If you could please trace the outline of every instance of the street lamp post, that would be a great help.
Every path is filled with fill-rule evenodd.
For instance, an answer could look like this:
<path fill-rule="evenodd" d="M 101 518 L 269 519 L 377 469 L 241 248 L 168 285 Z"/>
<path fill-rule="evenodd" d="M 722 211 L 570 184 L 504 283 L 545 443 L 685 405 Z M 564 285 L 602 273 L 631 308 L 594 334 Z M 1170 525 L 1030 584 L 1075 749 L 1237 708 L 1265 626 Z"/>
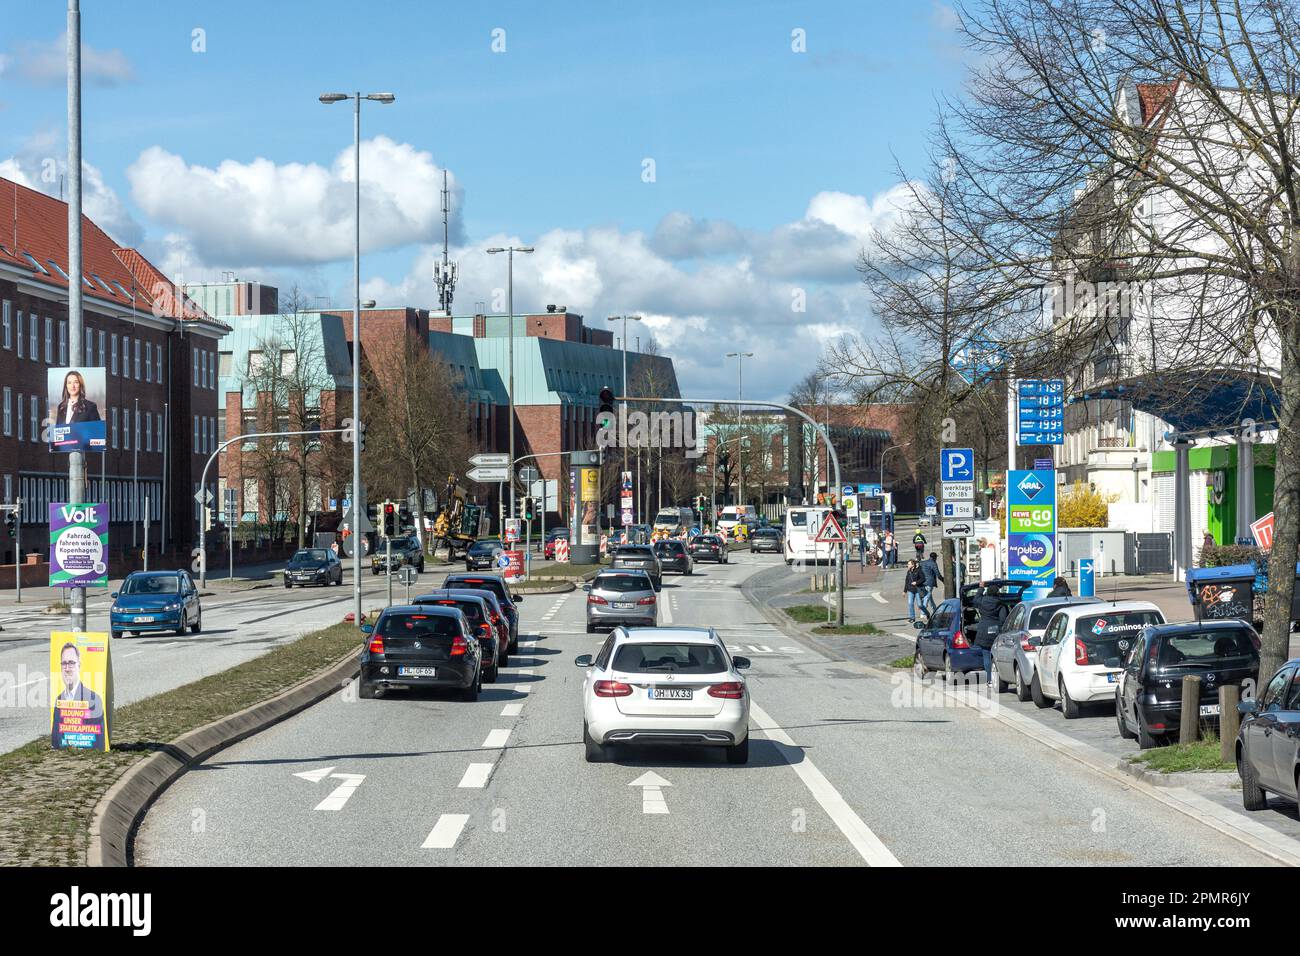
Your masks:
<path fill-rule="evenodd" d="M 609 316 L 606 321 L 612 323 L 621 321 L 623 326 L 622 333 L 622 394 L 627 395 L 627 321 L 642 321 L 642 317 L 638 315 L 624 315 L 622 316 Z M 623 446 L 623 473 L 629 472 L 628 449 L 626 443 L 627 404 L 625 400 L 623 404 L 623 427 L 619 430 L 620 442 Z M 639 496 L 640 490 L 639 486 L 637 490 Z"/>
<path fill-rule="evenodd" d="M 738 486 L 737 505 L 744 505 L 743 476 L 743 445 L 737 445 L 737 468 Z M 753 357 L 754 353 L 750 352 L 734 352 L 726 354 L 726 357 L 738 357 L 738 401 L 743 403 L 743 358 L 748 357 Z M 742 405 L 737 404 L 737 425 L 739 430 L 741 426 Z"/>
<path fill-rule="evenodd" d="M 912 442 L 911 441 L 888 447 L 881 455 L 880 466 L 880 483 L 882 506 L 882 534 L 885 529 L 884 524 L 883 504 L 884 500 L 884 483 L 883 479 L 885 458 L 890 451 L 908 447 Z M 891 526 L 890 530 L 892 530 L 892 515 L 891 518 Z"/>
<path fill-rule="evenodd" d="M 352 332 L 352 423 L 353 430 L 352 469 L 352 510 L 351 525 L 355 539 L 353 559 L 353 603 L 354 625 L 359 628 L 362 624 L 360 518 L 363 512 L 360 459 L 361 416 L 360 411 L 360 380 L 359 371 L 361 356 L 360 327 L 360 140 L 360 111 L 362 98 L 389 105 L 396 100 L 393 93 L 362 94 L 358 90 L 355 94 L 327 93 L 320 95 L 319 102 L 328 105 L 347 99 L 354 101 L 354 304 Z"/>
<path fill-rule="evenodd" d="M 535 247 L 510 247 L 495 247 L 485 250 L 489 254 L 507 253 L 508 259 L 507 304 L 509 326 L 507 339 L 508 355 L 508 443 L 509 459 L 513 462 L 515 457 L 514 390 L 514 350 L 513 343 L 515 335 L 513 303 L 513 256 L 515 252 L 530 254 L 535 251 Z M 508 477 L 510 492 L 510 517 L 516 517 L 516 492 L 513 471 Z"/>

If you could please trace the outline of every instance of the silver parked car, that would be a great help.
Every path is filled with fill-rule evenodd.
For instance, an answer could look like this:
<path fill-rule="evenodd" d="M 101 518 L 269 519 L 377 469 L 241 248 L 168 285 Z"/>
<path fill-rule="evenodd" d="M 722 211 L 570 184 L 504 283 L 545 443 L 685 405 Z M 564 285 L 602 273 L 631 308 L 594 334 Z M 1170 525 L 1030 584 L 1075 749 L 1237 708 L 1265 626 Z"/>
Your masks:
<path fill-rule="evenodd" d="M 646 571 L 638 569 L 601 571 L 583 590 L 587 592 L 586 611 L 586 633 L 594 633 L 598 626 L 612 626 L 622 624 L 631 624 L 654 627 L 657 623 L 657 596 L 652 580 Z"/>
<path fill-rule="evenodd" d="M 1029 701 L 1031 695 L 1030 686 L 1034 672 L 1038 645 L 1053 614 L 1063 607 L 1078 604 L 1103 603 L 1096 597 L 1060 596 L 1020 602 L 1011 611 L 991 650 L 995 681 L 999 692 L 1005 692 L 1009 685 L 1014 685 L 1017 698 L 1022 701 Z"/>

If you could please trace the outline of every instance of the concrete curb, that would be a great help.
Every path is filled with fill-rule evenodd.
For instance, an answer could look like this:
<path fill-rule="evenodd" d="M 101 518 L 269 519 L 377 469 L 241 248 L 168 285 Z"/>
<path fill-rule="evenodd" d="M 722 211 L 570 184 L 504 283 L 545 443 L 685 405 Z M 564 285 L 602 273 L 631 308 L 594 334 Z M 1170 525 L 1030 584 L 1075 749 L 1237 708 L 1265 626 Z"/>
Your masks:
<path fill-rule="evenodd" d="M 567 593 L 576 589 L 576 585 L 571 582 L 568 582 L 560 585 L 534 589 L 526 588 L 519 589 L 519 593 L 526 595 L 537 595 Z"/>
<path fill-rule="evenodd" d="M 195 729 L 163 745 L 154 753 L 129 767 L 99 800 L 92 814 L 85 865 L 92 867 L 131 866 L 131 846 L 136 828 L 150 806 L 167 787 L 191 768 L 223 749 L 294 715 L 335 692 L 358 672 L 357 650 L 353 650 L 321 672 L 269 699 Z"/>

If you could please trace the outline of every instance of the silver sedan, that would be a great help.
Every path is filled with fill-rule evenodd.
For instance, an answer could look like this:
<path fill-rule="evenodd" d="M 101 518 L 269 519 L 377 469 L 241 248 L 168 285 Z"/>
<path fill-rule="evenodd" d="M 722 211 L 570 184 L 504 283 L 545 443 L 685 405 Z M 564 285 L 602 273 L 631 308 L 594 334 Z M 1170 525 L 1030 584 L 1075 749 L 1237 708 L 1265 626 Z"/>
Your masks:
<path fill-rule="evenodd" d="M 657 624 L 658 616 L 657 594 L 650 576 L 646 571 L 637 569 L 601 571 L 583 590 L 587 592 L 586 609 L 586 633 L 594 633 L 598 626 L 613 626 L 621 624 L 630 624 L 653 627 Z"/>

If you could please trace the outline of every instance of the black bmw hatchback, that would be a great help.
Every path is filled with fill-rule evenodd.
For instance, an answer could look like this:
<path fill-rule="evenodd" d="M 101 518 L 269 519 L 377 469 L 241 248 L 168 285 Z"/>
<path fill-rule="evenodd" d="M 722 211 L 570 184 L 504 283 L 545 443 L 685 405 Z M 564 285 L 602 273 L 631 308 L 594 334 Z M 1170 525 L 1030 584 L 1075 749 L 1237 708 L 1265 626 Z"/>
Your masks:
<path fill-rule="evenodd" d="M 484 679 L 481 647 L 464 614 L 457 608 L 438 606 L 394 606 L 383 611 L 376 622 L 361 628 L 369 636 L 360 657 L 359 697 L 370 700 L 388 689 L 450 687 L 458 689 L 463 700 L 477 701 Z"/>

